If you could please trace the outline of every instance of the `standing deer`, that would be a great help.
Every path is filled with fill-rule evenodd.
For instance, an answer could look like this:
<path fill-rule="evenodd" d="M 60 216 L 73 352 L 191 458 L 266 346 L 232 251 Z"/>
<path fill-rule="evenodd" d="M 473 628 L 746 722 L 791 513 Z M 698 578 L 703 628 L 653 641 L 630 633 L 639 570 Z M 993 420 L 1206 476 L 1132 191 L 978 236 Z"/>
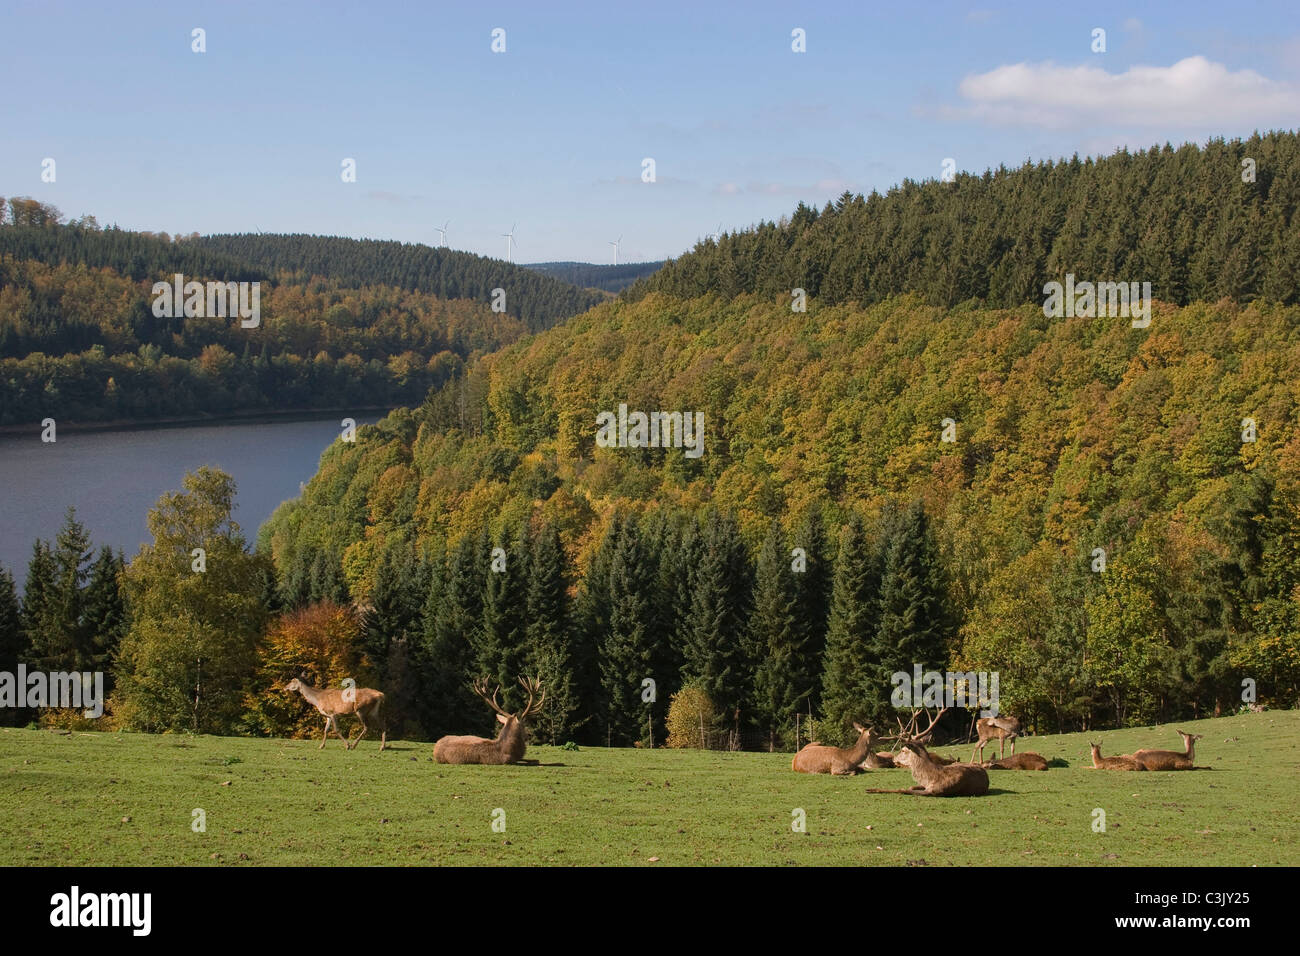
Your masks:
<path fill-rule="evenodd" d="M 1142 749 L 1134 752 L 1133 758 L 1148 771 L 1194 770 L 1194 741 L 1201 739 L 1201 735 L 1194 735 L 1180 730 L 1176 732 L 1183 738 L 1185 749 L 1183 753 L 1167 750 Z"/>
<path fill-rule="evenodd" d="M 382 713 L 385 697 L 382 692 L 368 688 L 315 688 L 301 679 L 294 678 L 284 688 L 285 692 L 298 692 L 326 718 L 324 733 L 319 749 L 324 749 L 331 727 L 345 744 L 345 749 L 353 749 L 368 732 L 367 717 L 381 726 L 381 751 L 386 747 L 386 725 Z M 361 734 L 352 742 L 338 730 L 337 716 L 355 714 L 361 725 Z"/>
<path fill-rule="evenodd" d="M 867 789 L 871 793 L 900 793 L 909 795 L 943 797 L 986 795 L 989 788 L 988 774 L 983 767 L 973 765 L 956 763 L 946 766 L 939 766 L 934 763 L 923 745 L 914 741 L 907 741 L 894 757 L 896 765 L 906 767 L 911 773 L 917 785 L 909 789 Z"/>
<path fill-rule="evenodd" d="M 828 773 L 836 775 L 855 775 L 872 756 L 871 749 L 879 740 L 872 728 L 864 728 L 855 722 L 854 727 L 861 736 L 852 748 L 839 748 L 811 742 L 795 754 L 792 763 L 792 769 L 797 772 L 810 773 Z"/>
<path fill-rule="evenodd" d="M 1098 744 L 1091 743 L 1091 750 L 1093 769 L 1102 769 L 1126 771 L 1143 771 L 1148 769 L 1131 755 L 1125 755 L 1106 757 L 1102 756 Z"/>
<path fill-rule="evenodd" d="M 1020 733 L 1021 727 L 1019 720 L 1013 717 L 979 718 L 976 725 L 978 736 L 978 742 L 972 756 L 972 763 L 982 760 L 983 749 L 990 740 L 998 739 L 1000 746 L 1000 758 L 1005 757 L 1005 741 L 1010 738 L 1012 745 L 1012 752 L 1014 756 L 1016 740 Z"/>
<path fill-rule="evenodd" d="M 504 711 L 497 700 L 498 687 L 488 696 L 486 679 L 480 679 L 473 684 L 473 692 L 495 711 L 497 721 L 502 725 L 496 738 L 492 739 L 469 735 L 459 736 L 446 735 L 435 743 L 434 758 L 438 763 L 453 764 L 484 764 L 497 765 L 517 763 L 522 760 L 526 747 L 526 719 L 540 711 L 545 699 L 544 692 L 539 698 L 540 684 L 538 678 L 519 678 L 519 682 L 528 694 L 528 700 L 523 709 L 514 715 Z"/>
<path fill-rule="evenodd" d="M 1049 765 L 1047 760 L 1039 754 L 1032 752 L 1024 752 L 984 764 L 986 769 L 1005 770 L 1017 770 L 1046 771 Z"/>

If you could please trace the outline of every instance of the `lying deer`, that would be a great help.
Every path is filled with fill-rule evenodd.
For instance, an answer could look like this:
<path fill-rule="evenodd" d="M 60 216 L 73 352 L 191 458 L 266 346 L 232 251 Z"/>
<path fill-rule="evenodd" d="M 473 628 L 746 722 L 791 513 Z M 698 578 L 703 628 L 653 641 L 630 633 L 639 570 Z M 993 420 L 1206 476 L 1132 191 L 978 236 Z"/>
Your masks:
<path fill-rule="evenodd" d="M 486 678 L 473 683 L 474 693 L 482 699 L 495 711 L 497 721 L 502 725 L 496 738 L 491 740 L 476 736 L 444 736 L 435 743 L 434 758 L 438 763 L 453 764 L 490 764 L 494 765 L 518 763 L 522 760 L 526 747 L 526 719 L 540 711 L 545 699 L 544 692 L 539 698 L 540 683 L 537 678 L 526 679 L 520 677 L 519 682 L 528 694 L 528 701 L 522 710 L 515 714 L 505 712 L 497 700 L 498 687 L 488 696 Z"/>
<path fill-rule="evenodd" d="M 1183 739 L 1185 751 L 1181 753 L 1167 750 L 1142 749 L 1134 752 L 1133 758 L 1148 771 L 1194 770 L 1194 742 L 1203 736 L 1177 731 Z"/>
<path fill-rule="evenodd" d="M 1093 769 L 1102 769 L 1126 771 L 1142 771 L 1148 769 L 1129 754 L 1109 757 L 1102 757 L 1098 744 L 1091 743 L 1091 750 Z"/>
<path fill-rule="evenodd" d="M 1047 760 L 1039 754 L 1032 752 L 1026 752 L 1021 754 L 1014 754 L 1010 757 L 1004 758 L 984 764 L 986 769 L 1003 770 L 1017 770 L 1046 771 L 1049 765 Z"/>
<path fill-rule="evenodd" d="M 933 763 L 923 744 L 908 740 L 894 757 L 895 764 L 908 768 L 917 785 L 909 789 L 867 789 L 871 793 L 899 793 L 911 795 L 940 797 L 975 796 L 986 794 L 989 788 L 988 774 L 983 767 L 957 763 L 942 767 Z"/>
<path fill-rule="evenodd" d="M 368 732 L 367 718 L 381 725 L 381 751 L 386 747 L 386 727 L 382 713 L 385 696 L 382 692 L 368 688 L 315 688 L 298 678 L 292 680 L 282 689 L 286 692 L 298 692 L 326 718 L 324 734 L 319 749 L 324 749 L 331 727 L 345 744 L 345 749 L 353 749 Z M 355 741 L 350 741 L 338 730 L 337 717 L 355 713 L 361 725 L 361 732 Z"/>
<path fill-rule="evenodd" d="M 995 739 L 1000 743 L 1000 758 L 1005 757 L 1005 741 L 1010 738 L 1012 745 L 1012 752 L 1014 756 L 1016 740 L 1020 733 L 1021 727 L 1019 720 L 1013 717 L 979 718 L 976 725 L 978 740 L 971 762 L 982 761 L 983 749 L 988 742 Z"/>
<path fill-rule="evenodd" d="M 872 728 L 865 728 L 855 723 L 854 728 L 861 735 L 852 748 L 839 748 L 811 742 L 795 754 L 792 763 L 792 769 L 797 772 L 810 773 L 828 773 L 836 775 L 853 775 L 875 756 L 870 749 L 879 741 Z"/>
<path fill-rule="evenodd" d="M 949 708 L 944 707 L 932 718 L 928 727 L 924 731 L 916 732 L 921 709 L 914 709 L 908 724 L 904 725 L 901 718 L 896 718 L 900 729 L 897 737 L 889 739 L 905 740 L 909 739 L 923 744 L 929 741 L 936 725 Z M 869 755 L 861 766 L 865 769 L 880 769 L 900 766 L 896 761 L 897 753 L 883 751 Z M 928 755 L 933 763 L 943 766 L 956 762 L 951 758 L 932 753 Z"/>

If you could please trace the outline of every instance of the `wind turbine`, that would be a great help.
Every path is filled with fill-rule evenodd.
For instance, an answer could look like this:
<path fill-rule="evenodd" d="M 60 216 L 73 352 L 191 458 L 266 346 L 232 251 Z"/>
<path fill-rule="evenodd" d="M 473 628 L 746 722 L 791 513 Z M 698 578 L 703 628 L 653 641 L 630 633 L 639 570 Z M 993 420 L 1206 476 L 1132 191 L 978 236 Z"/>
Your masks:
<path fill-rule="evenodd" d="M 435 229 L 441 234 L 441 242 L 442 246 L 446 247 L 446 235 L 450 220 L 448 220 L 443 227 Z"/>
<path fill-rule="evenodd" d="M 614 247 L 614 265 L 618 265 L 618 248 L 622 238 L 621 234 L 618 239 L 607 243 Z"/>
<path fill-rule="evenodd" d="M 501 234 L 503 238 L 507 238 L 507 262 L 511 262 L 511 254 L 514 241 L 514 233 L 517 223 L 515 223 L 509 233 Z"/>
<path fill-rule="evenodd" d="M 708 236 L 708 237 L 716 242 L 720 240 L 720 237 L 722 233 L 722 223 L 720 222 L 718 226 L 716 231 Z"/>

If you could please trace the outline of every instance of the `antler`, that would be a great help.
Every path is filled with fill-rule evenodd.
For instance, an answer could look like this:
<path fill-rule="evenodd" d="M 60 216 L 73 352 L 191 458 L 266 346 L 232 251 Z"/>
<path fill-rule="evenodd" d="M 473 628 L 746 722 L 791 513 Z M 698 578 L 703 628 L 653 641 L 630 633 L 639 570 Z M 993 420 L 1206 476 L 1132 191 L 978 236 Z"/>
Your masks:
<path fill-rule="evenodd" d="M 536 677 L 526 679 L 521 677 L 518 681 L 528 694 L 529 699 L 523 710 L 518 714 L 521 721 L 540 711 L 545 700 L 545 693 L 541 691 L 540 679 Z M 540 698 L 536 696 L 541 692 Z"/>
<path fill-rule="evenodd" d="M 925 730 L 919 733 L 915 733 L 921 710 L 914 708 L 909 722 L 905 726 L 901 718 L 895 717 L 899 727 L 899 733 L 888 739 L 901 743 L 911 743 L 924 744 L 928 741 L 938 721 L 949 708 L 944 706 L 933 718 Z"/>
<path fill-rule="evenodd" d="M 497 694 L 500 689 L 499 685 L 492 692 L 490 698 L 487 692 L 488 679 L 484 677 L 476 680 L 472 685 L 473 692 L 487 703 L 498 714 L 504 717 L 511 716 L 503 710 L 497 700 Z"/>

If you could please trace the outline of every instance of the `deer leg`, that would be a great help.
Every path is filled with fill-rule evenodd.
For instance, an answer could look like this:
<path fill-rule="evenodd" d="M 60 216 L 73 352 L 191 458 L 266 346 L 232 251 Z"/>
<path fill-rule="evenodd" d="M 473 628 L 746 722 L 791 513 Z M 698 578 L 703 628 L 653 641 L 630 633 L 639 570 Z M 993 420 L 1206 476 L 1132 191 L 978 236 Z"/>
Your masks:
<path fill-rule="evenodd" d="M 324 733 L 319 749 L 324 749 L 327 740 L 332 717 L 331 719 L 327 715 L 324 727 Z"/>
<path fill-rule="evenodd" d="M 350 746 L 348 737 L 342 733 L 337 721 L 337 714 L 333 719 L 335 731 L 344 744 L 346 749 L 350 749 Z"/>
<path fill-rule="evenodd" d="M 361 725 L 361 732 L 357 737 L 355 741 L 351 742 L 350 746 L 354 749 L 355 747 L 366 734 L 368 729 L 363 716 L 359 710 L 356 715 Z"/>
<path fill-rule="evenodd" d="M 1015 752 L 1016 743 L 1018 738 L 1013 736 L 1011 739 L 1011 743 L 1012 753 L 1014 756 Z"/>
<path fill-rule="evenodd" d="M 1000 750 L 1000 759 L 1005 758 L 1005 748 L 1006 736 L 999 736 Z M 1014 749 L 1014 742 L 1013 747 Z"/>

